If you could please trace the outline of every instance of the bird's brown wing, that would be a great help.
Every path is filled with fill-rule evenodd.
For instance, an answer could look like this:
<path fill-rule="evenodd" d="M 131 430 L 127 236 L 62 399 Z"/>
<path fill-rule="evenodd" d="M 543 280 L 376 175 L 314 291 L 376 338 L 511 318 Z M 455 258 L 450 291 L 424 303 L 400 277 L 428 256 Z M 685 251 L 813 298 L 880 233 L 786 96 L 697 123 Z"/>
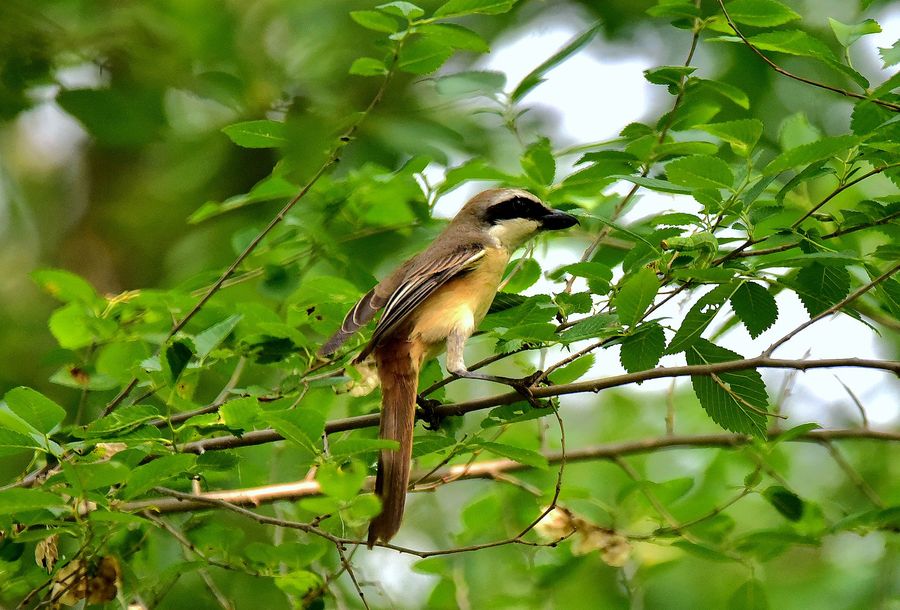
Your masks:
<path fill-rule="evenodd" d="M 378 344 L 381 340 L 402 324 L 415 309 L 420 304 L 453 277 L 472 269 L 487 251 L 481 245 L 470 245 L 452 251 L 443 256 L 431 257 L 419 264 L 413 264 L 403 279 L 387 300 L 383 313 L 377 325 L 370 342 L 358 357 L 357 361 L 364 359 Z"/>

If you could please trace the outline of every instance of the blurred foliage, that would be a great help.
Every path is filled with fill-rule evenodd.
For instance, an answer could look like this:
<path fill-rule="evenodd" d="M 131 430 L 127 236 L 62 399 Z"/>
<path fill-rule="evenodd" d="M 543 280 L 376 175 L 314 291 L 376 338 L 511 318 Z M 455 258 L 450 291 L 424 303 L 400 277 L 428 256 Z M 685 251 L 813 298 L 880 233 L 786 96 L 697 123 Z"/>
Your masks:
<path fill-rule="evenodd" d="M 507 354 L 497 367 L 530 374 L 537 351 L 554 385 L 597 379 L 598 353 L 616 352 L 625 371 L 640 375 L 670 355 L 701 367 L 743 358 L 720 339 L 731 328 L 775 343 L 780 294 L 796 295 L 811 318 L 838 306 L 895 357 L 900 323 L 900 282 L 882 275 L 897 268 L 900 166 L 898 106 L 897 44 L 870 58 L 859 53 L 858 39 L 881 30 L 872 17 L 885 3 L 730 1 L 725 6 L 741 40 L 716 1 L 582 2 L 467 0 L 422 3 L 286 2 L 4 0 L 0 10 L 0 388 L 0 605 L 34 606 L 43 599 L 166 608 L 217 607 L 222 597 L 237 607 L 362 607 L 347 570 L 345 556 L 373 607 L 748 607 L 888 608 L 896 606 L 900 491 L 896 442 L 857 427 L 854 440 L 803 442 L 820 425 L 856 425 L 824 412 L 817 422 L 798 426 L 787 403 L 790 373 L 780 392 L 754 368 L 701 376 L 665 395 L 636 386 L 553 398 L 553 410 L 516 403 L 445 420 L 438 431 L 419 431 L 414 456 L 423 470 L 504 456 L 523 468 L 492 480 L 459 480 L 412 499 L 399 541 L 417 549 L 461 549 L 517 536 L 551 503 L 560 466 L 547 460 L 562 448 L 554 414 L 557 405 L 570 451 L 673 433 L 687 437 L 681 448 L 595 456 L 566 465 L 557 507 L 522 542 L 407 561 L 396 551 L 335 550 L 334 537 L 359 538 L 379 505 L 363 488 L 380 444 L 371 427 L 322 437 L 327 421 L 377 411 L 377 394 L 358 398 L 346 390 L 362 381 L 349 352 L 326 364 L 313 355 L 354 301 L 388 270 L 425 245 L 445 224 L 432 213 L 440 197 L 476 182 L 520 186 L 581 217 L 581 228 L 529 249 L 510 265 L 508 282 L 481 329 L 480 355 Z M 634 50 L 660 39 L 658 65 L 643 74 L 660 91 L 656 109 L 607 143 L 567 142 L 554 131 L 552 110 L 529 107 L 529 96 L 555 68 L 601 39 Z M 257 508 L 258 513 L 308 524 L 306 531 L 262 525 L 223 510 L 198 510 L 157 517 L 127 503 L 160 496 L 154 487 L 233 489 L 301 479 L 313 466 L 323 494 Z M 563 19 L 581 33 L 518 82 L 476 65 L 490 47 L 552 19 Z M 193 308 L 232 261 L 307 183 L 312 187 L 196 313 Z M 286 440 L 223 450 L 184 451 L 185 445 L 272 429 Z M 429 397 L 458 402 L 494 388 L 454 383 Z M 690 297 L 681 320 L 656 310 L 678 294 Z M 673 195 L 666 210 L 641 205 L 644 191 Z M 696 440 L 724 429 L 736 434 L 724 448 Z M 807 83 L 777 74 L 749 45 Z M 443 376 L 434 363 L 423 372 L 423 389 Z M 585 87 L 616 88 L 585 73 Z M 864 295 L 843 304 L 848 295 L 877 281 Z"/>

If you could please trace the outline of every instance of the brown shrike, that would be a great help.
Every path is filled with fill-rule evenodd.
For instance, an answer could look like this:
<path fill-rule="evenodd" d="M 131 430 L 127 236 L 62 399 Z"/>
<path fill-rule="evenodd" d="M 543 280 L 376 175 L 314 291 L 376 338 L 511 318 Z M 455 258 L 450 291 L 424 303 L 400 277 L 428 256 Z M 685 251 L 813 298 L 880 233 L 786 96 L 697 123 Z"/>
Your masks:
<path fill-rule="evenodd" d="M 446 346 L 446 369 L 455 376 L 493 381 L 522 388 L 521 380 L 467 371 L 464 360 L 464 346 L 486 314 L 497 291 L 512 252 L 540 231 L 568 228 L 578 223 L 575 217 L 549 208 L 533 195 L 519 189 L 490 189 L 473 197 L 426 250 L 408 260 L 371 290 L 349 311 L 340 329 L 319 351 L 320 355 L 332 354 L 351 336 L 372 319 L 379 309 L 385 308 L 370 341 L 354 362 L 358 362 L 373 354 L 382 388 L 380 438 L 398 441 L 399 449 L 382 450 L 379 457 L 375 491 L 382 501 L 382 512 L 370 523 L 368 539 L 370 549 L 377 541 L 388 542 L 400 528 L 408 485 L 419 373 L 424 360 L 437 356 Z"/>

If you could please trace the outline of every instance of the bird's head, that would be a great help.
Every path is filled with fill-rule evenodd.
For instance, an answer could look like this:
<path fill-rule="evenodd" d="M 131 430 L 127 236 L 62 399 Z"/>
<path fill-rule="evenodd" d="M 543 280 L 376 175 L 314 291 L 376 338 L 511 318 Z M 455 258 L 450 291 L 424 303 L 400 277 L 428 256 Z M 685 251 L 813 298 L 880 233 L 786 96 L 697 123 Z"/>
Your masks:
<path fill-rule="evenodd" d="M 454 218 L 454 223 L 473 224 L 511 251 L 517 248 L 540 231 L 564 229 L 578 224 L 578 220 L 572 215 L 550 208 L 534 195 L 524 190 L 503 188 L 486 190 L 473 197 Z"/>

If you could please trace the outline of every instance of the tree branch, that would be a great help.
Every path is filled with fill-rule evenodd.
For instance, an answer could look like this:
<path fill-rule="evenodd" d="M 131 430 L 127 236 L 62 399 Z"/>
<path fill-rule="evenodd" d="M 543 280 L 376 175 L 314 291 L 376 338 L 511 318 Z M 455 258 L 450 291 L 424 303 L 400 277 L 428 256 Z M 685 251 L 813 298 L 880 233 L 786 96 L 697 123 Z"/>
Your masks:
<path fill-rule="evenodd" d="M 690 376 L 706 376 L 725 372 L 761 368 L 795 369 L 805 371 L 811 369 L 849 367 L 883 370 L 900 375 L 900 361 L 845 358 L 814 360 L 777 359 L 760 356 L 752 358 L 719 363 L 659 368 L 633 373 L 546 387 L 536 387 L 531 391 L 536 399 L 563 395 L 598 391 L 654 379 Z M 200 454 L 210 451 L 257 445 L 282 440 L 282 436 L 273 429 L 246 432 L 241 436 L 226 436 L 209 438 L 183 444 L 177 447 L 177 452 Z M 447 404 L 436 407 L 433 413 L 438 417 L 463 415 L 471 412 L 514 403 L 523 400 L 517 391 L 454 404 Z M 377 413 L 334 420 L 327 423 L 325 429 L 326 434 L 378 426 L 381 417 Z M 154 457 L 148 456 L 147 461 Z"/>
<path fill-rule="evenodd" d="M 180 494 L 176 497 L 159 498 L 122 503 L 115 509 L 128 512 L 149 511 L 156 513 L 172 513 L 198 510 L 222 503 L 233 505 L 256 506 L 267 503 L 319 495 L 322 491 L 315 480 L 302 480 L 294 482 L 197 494 Z M 736 434 L 720 433 L 700 435 L 673 435 L 607 444 L 578 449 L 543 453 L 549 463 L 570 463 L 597 460 L 607 460 L 666 449 L 711 448 L 735 449 L 752 442 L 752 437 Z M 524 470 L 531 467 L 509 459 L 498 459 L 446 467 L 430 473 L 426 471 L 412 475 L 411 480 L 419 479 L 413 490 L 439 482 L 463 479 L 492 479 L 499 474 Z M 814 430 L 790 440 L 794 442 L 813 442 L 820 443 L 841 440 L 872 440 L 890 442 L 900 442 L 900 433 L 864 429 Z M 374 477 L 368 477 L 363 488 L 370 491 L 374 486 Z M 769 440 L 775 440 L 784 432 L 772 430 L 769 434 Z"/>

